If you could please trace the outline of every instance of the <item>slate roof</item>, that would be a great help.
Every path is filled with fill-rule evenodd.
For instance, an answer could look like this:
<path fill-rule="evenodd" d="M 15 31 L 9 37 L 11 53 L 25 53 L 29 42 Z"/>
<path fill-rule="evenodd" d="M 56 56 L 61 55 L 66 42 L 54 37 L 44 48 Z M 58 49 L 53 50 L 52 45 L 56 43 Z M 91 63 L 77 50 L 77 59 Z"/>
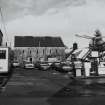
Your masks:
<path fill-rule="evenodd" d="M 40 37 L 26 36 L 15 36 L 15 41 L 14 46 L 17 47 L 65 47 L 65 46 L 61 38 L 62 37 L 49 37 L 51 36 Z"/>

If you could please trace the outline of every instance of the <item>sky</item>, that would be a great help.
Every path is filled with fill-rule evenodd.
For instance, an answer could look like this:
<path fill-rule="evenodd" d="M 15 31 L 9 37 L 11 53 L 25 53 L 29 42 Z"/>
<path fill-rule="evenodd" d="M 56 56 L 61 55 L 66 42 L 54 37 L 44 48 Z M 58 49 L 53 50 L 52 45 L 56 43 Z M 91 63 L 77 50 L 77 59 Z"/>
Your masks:
<path fill-rule="evenodd" d="M 79 47 L 87 47 L 88 45 L 89 40 L 87 39 L 76 37 L 75 34 L 84 35 L 88 35 L 93 36 L 96 29 L 100 29 L 100 30 L 104 37 L 105 33 L 105 0 L 7 0 L 0 0 L 0 5 L 2 13 L 2 16 L 3 18 L 0 17 L 0 27 L 4 35 L 4 42 L 7 41 L 12 43 L 13 46 L 13 42 L 14 36 L 61 36 L 62 40 L 63 40 L 64 44 L 70 48 L 71 47 L 73 42 L 77 42 L 79 45 Z"/>

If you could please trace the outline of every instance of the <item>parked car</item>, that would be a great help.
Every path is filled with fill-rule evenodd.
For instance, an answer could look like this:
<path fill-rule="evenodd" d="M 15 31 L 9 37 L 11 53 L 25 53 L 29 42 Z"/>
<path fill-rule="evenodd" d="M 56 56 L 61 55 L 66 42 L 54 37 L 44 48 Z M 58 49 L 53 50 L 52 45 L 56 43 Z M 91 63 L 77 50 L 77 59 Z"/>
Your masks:
<path fill-rule="evenodd" d="M 42 62 L 38 61 L 35 63 L 35 69 L 41 70 L 41 66 L 40 63 Z"/>
<path fill-rule="evenodd" d="M 12 63 L 13 67 L 19 67 L 20 65 L 21 64 L 17 61 L 15 61 Z"/>
<path fill-rule="evenodd" d="M 72 66 L 70 64 L 66 64 L 66 62 L 62 63 L 63 62 L 59 63 L 56 63 L 56 62 L 51 65 L 52 70 L 55 70 L 60 72 L 63 73 L 71 72 L 72 70 Z"/>
<path fill-rule="evenodd" d="M 53 70 L 58 70 L 56 69 L 60 68 L 60 64 L 62 63 L 58 62 L 54 62 L 50 65 L 50 69 Z"/>
<path fill-rule="evenodd" d="M 72 67 L 69 65 L 65 65 L 67 64 L 63 65 L 62 64 L 62 68 L 65 72 L 69 72 L 72 71 Z"/>
<path fill-rule="evenodd" d="M 61 63 L 59 62 L 54 62 L 54 64 L 58 67 L 59 67 Z"/>
<path fill-rule="evenodd" d="M 50 66 L 49 65 L 47 62 L 44 62 L 40 63 L 40 66 L 41 70 L 48 70 Z"/>
<path fill-rule="evenodd" d="M 25 62 L 24 67 L 24 68 L 29 69 L 34 69 L 34 64 L 30 62 Z"/>

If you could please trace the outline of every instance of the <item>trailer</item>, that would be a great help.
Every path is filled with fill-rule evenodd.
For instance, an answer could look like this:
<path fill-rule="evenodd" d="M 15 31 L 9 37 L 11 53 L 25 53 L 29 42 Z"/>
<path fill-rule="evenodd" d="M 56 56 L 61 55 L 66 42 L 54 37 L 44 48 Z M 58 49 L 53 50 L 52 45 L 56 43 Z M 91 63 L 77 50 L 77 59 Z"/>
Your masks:
<path fill-rule="evenodd" d="M 11 49 L 8 47 L 0 47 L 0 88 L 5 86 L 11 76 L 12 72 L 12 67 L 11 54 Z"/>

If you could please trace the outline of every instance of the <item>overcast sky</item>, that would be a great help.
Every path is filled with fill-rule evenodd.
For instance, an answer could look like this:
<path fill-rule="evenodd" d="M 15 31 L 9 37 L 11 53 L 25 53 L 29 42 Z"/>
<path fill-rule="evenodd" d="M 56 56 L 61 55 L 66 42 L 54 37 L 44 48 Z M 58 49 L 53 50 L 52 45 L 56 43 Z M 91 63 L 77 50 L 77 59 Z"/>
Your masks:
<path fill-rule="evenodd" d="M 6 34 L 0 18 L 1 26 L 1 28 L 3 32 L 5 37 L 3 38 L 6 40 L 13 41 L 13 37 L 14 35 L 18 35 L 39 36 L 61 36 L 66 46 L 71 47 L 73 42 L 77 41 L 78 42 L 80 46 L 87 46 L 88 40 L 86 39 L 79 38 L 75 37 L 75 33 L 76 35 L 77 33 L 81 35 L 85 34 L 88 35 L 92 35 L 94 34 L 94 30 L 99 29 L 100 29 L 104 36 L 105 32 L 105 0 L 7 0 L 0 0 L 0 7 L 2 8 L 2 12 L 5 24 L 6 30 Z M 7 36 L 6 35 L 7 32 Z"/>

